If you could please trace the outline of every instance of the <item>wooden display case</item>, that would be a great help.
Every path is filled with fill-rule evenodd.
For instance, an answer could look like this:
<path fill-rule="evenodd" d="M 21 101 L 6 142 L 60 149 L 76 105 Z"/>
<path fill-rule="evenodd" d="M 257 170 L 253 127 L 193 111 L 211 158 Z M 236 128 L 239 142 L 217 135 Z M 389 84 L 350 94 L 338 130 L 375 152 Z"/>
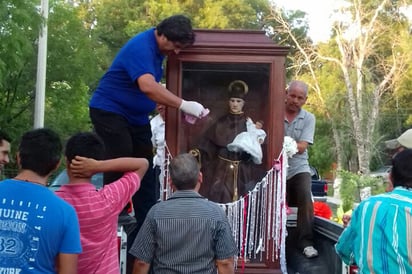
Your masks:
<path fill-rule="evenodd" d="M 261 147 L 263 154 L 262 163 L 256 166 L 256 174 L 261 174 L 271 168 L 274 160 L 281 153 L 284 133 L 284 121 L 285 61 L 289 48 L 278 46 L 261 31 L 223 30 L 196 30 L 196 43 L 191 47 L 183 50 L 177 55 L 168 57 L 166 80 L 167 88 L 186 100 L 194 100 L 201 103 L 211 111 L 206 118 L 197 120 L 195 124 L 191 124 L 186 121 L 183 113 L 175 109 L 167 108 L 166 113 L 166 139 L 168 147 L 172 155 L 198 148 L 207 131 L 217 120 L 228 112 L 228 87 L 234 80 L 240 80 L 247 84 L 248 92 L 245 97 L 244 113 L 254 121 L 263 120 L 263 128 L 267 135 Z M 275 269 L 279 266 L 262 261 L 256 269 L 246 273 L 265 273 L 265 269 Z M 251 263 L 250 269 L 257 266 Z"/>

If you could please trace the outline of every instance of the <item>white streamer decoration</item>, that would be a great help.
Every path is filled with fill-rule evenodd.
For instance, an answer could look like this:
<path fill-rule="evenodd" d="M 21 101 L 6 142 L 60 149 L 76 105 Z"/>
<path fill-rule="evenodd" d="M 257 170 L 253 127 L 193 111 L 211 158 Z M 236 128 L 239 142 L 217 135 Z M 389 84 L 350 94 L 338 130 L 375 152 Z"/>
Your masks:
<path fill-rule="evenodd" d="M 297 144 L 292 138 L 285 136 L 282 152 L 274 161 L 272 167 L 261 181 L 257 183 L 254 189 L 237 201 L 224 204 L 219 204 L 226 214 L 232 229 L 233 236 L 240 252 L 240 260 L 243 268 L 245 262 L 257 258 L 262 261 L 264 252 L 269 248 L 273 248 L 272 252 L 266 252 L 266 260 L 273 262 L 279 260 L 282 273 L 287 273 L 285 245 L 285 240 L 287 235 L 286 226 L 287 217 L 286 206 L 286 172 L 288 165 L 288 158 L 292 157 L 297 151 Z M 168 182 L 169 178 L 168 164 L 172 158 L 168 147 L 166 143 L 165 172 L 165 176 L 161 196 L 162 200 L 167 199 L 173 192 Z M 269 259 L 269 254 L 273 254 Z"/>

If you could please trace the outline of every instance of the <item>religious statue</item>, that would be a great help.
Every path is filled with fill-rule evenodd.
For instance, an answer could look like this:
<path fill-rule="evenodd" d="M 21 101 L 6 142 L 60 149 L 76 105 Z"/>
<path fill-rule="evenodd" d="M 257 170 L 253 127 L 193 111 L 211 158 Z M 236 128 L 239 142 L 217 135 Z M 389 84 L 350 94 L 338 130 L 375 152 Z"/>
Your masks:
<path fill-rule="evenodd" d="M 202 167 L 203 181 L 200 191 L 202 195 L 215 202 L 224 203 L 235 201 L 253 189 L 258 181 L 263 177 L 262 169 L 260 165 L 262 162 L 262 153 L 261 144 L 266 136 L 266 133 L 259 127 L 263 122 L 254 124 L 251 118 L 247 117 L 242 109 L 244 109 L 246 96 L 249 90 L 248 86 L 243 80 L 235 80 L 230 83 L 227 90 L 228 94 L 228 112 L 214 122 L 205 132 L 197 148 L 191 151 L 198 157 Z"/>

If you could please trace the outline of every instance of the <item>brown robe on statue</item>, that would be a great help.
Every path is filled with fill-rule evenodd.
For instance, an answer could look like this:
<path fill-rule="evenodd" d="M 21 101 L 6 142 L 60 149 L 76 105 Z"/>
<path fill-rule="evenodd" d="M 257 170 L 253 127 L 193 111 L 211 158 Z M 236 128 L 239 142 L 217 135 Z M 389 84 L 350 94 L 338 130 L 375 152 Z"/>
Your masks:
<path fill-rule="evenodd" d="M 200 191 L 201 194 L 212 201 L 220 203 L 227 203 L 237 200 L 255 187 L 256 183 L 263 177 L 262 168 L 253 163 L 250 155 L 244 152 L 232 152 L 227 149 L 227 144 L 231 143 L 239 133 L 246 131 L 246 117 L 244 113 L 236 114 L 229 113 L 218 119 L 205 133 L 205 135 L 199 146 L 203 177 L 203 182 Z"/>

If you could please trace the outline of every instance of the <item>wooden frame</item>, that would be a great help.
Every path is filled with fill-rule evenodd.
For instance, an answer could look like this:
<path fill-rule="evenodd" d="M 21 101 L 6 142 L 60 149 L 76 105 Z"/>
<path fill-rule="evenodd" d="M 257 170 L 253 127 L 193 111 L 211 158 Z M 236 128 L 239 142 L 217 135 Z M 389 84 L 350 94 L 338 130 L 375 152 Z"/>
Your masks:
<path fill-rule="evenodd" d="M 248 83 L 250 91 L 249 100 L 246 104 L 248 115 L 264 121 L 264 129 L 268 135 L 262 147 L 263 151 L 263 166 L 267 171 L 272 167 L 274 159 L 278 157 L 282 148 L 284 132 L 284 121 L 285 61 L 289 48 L 277 46 L 261 31 L 225 30 L 196 30 L 196 41 L 193 47 L 182 50 L 179 55 L 170 56 L 167 63 L 166 78 L 167 88 L 184 99 L 198 101 L 211 110 L 210 119 L 216 118 L 225 101 L 227 84 L 236 79 L 244 80 Z M 166 113 L 166 138 L 168 147 L 172 155 L 185 152 L 192 148 L 196 134 L 201 135 L 203 119 L 194 125 L 188 125 L 181 112 L 175 109 L 167 108 Z M 247 268 L 244 273 L 266 273 L 270 269 L 279 269 L 278 263 L 271 263 L 264 261 L 257 264 L 248 264 Z"/>

